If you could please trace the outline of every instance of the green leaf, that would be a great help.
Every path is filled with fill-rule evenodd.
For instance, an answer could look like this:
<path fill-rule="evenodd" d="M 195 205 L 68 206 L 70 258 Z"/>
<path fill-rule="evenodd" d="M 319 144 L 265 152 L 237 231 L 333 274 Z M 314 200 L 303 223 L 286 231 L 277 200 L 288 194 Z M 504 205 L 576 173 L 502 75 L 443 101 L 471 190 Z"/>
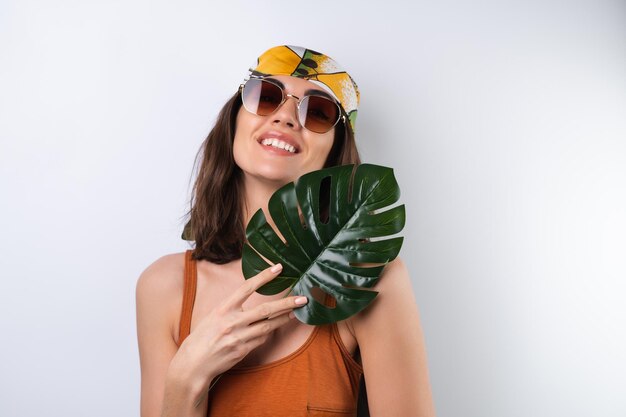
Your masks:
<path fill-rule="evenodd" d="M 183 231 L 181 235 L 181 239 L 189 241 L 194 241 L 193 233 L 191 227 L 191 221 L 189 220 L 185 225 Z"/>
<path fill-rule="evenodd" d="M 285 243 L 268 223 L 262 210 L 257 211 L 247 226 L 246 235 L 248 242 L 243 246 L 242 267 L 244 276 L 248 279 L 270 266 L 266 260 L 284 265 L 281 275 L 257 291 L 270 296 L 291 288 L 290 292 L 307 296 L 310 301 L 304 306 L 293 311 L 301 322 L 315 325 L 341 321 L 364 309 L 376 297 L 377 292 L 369 290 L 376 282 L 386 263 L 394 259 L 399 252 L 403 241 L 402 237 L 384 238 L 402 231 L 405 223 L 404 205 L 386 209 L 399 199 L 400 191 L 391 168 L 363 163 L 355 169 L 353 165 L 338 166 L 309 173 L 277 190 L 269 200 L 268 210 Z M 336 306 L 325 305 L 315 300 L 312 291 L 315 286 L 336 299 Z M 330 197 L 322 192 L 324 183 L 330 186 Z M 320 197 L 326 201 L 326 205 L 320 205 Z M 368 267 L 360 264 L 376 264 Z"/>

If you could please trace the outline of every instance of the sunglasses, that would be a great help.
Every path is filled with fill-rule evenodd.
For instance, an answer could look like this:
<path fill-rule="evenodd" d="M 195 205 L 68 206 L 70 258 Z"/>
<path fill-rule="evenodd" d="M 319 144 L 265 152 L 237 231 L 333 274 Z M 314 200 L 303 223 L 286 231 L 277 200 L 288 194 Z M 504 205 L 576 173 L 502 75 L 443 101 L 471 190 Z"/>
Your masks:
<path fill-rule="evenodd" d="M 300 125 L 313 132 L 323 134 L 331 130 L 337 123 L 342 116 L 340 107 L 336 102 L 322 95 L 310 94 L 300 98 L 291 94 L 287 94 L 281 86 L 269 80 L 257 78 L 251 78 L 241 86 L 241 94 L 243 105 L 248 112 L 261 116 L 267 116 L 273 113 L 289 98 L 293 98 L 297 101 L 298 117 Z"/>

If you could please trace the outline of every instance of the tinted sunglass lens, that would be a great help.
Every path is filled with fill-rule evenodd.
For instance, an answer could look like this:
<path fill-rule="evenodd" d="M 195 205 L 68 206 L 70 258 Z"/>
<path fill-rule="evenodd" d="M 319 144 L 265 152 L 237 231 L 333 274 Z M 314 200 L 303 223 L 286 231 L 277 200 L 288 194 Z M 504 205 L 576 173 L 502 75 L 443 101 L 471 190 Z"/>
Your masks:
<path fill-rule="evenodd" d="M 325 133 L 331 130 L 337 122 L 340 116 L 339 106 L 333 101 L 325 97 L 313 95 L 311 96 L 305 96 L 299 103 L 299 110 L 298 117 L 301 125 L 311 131 L 318 133 Z M 279 106 L 283 103 L 284 97 L 282 88 L 271 82 L 259 79 L 251 78 L 245 84 L 242 90 L 242 102 L 247 111 L 260 116 L 266 116 L 275 112 Z"/>
<path fill-rule="evenodd" d="M 324 97 L 312 95 L 314 96 L 305 96 L 300 103 L 299 115 L 300 121 L 305 128 L 317 133 L 325 133 L 332 129 L 340 117 L 339 109 L 336 103 Z"/>
<path fill-rule="evenodd" d="M 281 103 L 283 99 L 282 90 L 276 85 L 270 82 L 256 79 L 250 79 L 245 83 L 242 93 L 242 100 L 245 108 L 250 112 L 261 116 L 265 116 L 274 112 Z"/>

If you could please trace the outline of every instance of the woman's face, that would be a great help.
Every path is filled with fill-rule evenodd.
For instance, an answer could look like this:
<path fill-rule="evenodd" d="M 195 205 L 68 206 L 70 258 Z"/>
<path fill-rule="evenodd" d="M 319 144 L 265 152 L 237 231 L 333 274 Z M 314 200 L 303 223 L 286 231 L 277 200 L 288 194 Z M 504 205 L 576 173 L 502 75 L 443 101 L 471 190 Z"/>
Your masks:
<path fill-rule="evenodd" d="M 241 168 L 245 176 L 250 176 L 260 180 L 276 182 L 280 185 L 293 181 L 305 173 L 323 168 L 325 162 L 332 147 L 335 133 L 335 128 L 324 134 L 312 132 L 300 125 L 297 114 L 297 101 L 289 97 L 273 114 L 266 116 L 259 116 L 249 112 L 242 106 L 237 115 L 233 151 L 235 163 Z M 324 90 L 313 83 L 303 79 L 287 76 L 273 76 L 272 78 L 282 83 L 286 94 L 291 94 L 301 98 L 310 90 Z M 295 148 L 295 152 L 280 148 L 287 144 Z M 273 145 L 275 139 L 277 143 Z"/>

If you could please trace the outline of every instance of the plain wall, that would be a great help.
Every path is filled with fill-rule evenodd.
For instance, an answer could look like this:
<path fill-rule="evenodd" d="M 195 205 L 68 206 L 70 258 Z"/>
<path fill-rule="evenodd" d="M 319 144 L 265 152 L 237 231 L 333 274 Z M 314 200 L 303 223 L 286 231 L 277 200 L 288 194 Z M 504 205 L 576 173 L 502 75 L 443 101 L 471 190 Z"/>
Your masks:
<path fill-rule="evenodd" d="M 134 290 L 138 274 L 160 256 L 189 248 L 180 238 L 195 154 L 225 100 L 233 94 L 260 52 L 277 44 L 301 45 L 330 54 L 351 72 L 362 93 L 356 136 L 365 161 L 394 167 L 402 191 L 408 217 L 402 254 L 410 270 L 425 332 L 434 397 L 439 417 L 626 416 L 626 126 L 626 4 L 622 1 L 321 1 L 302 3 L 287 1 L 53 1 L 4 0 L 0 1 L 0 416 L 138 416 L 139 370 L 135 330 Z"/>

